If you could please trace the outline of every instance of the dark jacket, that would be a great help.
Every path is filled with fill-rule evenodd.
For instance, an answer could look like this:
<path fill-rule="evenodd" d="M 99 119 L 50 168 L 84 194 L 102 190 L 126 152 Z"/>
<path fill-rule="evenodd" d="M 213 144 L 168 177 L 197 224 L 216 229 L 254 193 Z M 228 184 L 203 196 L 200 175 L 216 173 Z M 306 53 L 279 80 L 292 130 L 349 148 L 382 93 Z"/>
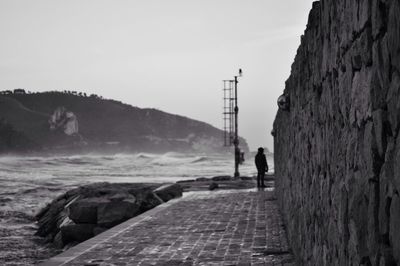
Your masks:
<path fill-rule="evenodd" d="M 259 172 L 263 172 L 268 171 L 268 166 L 265 154 L 261 153 L 257 153 L 257 155 L 255 157 L 255 162 L 257 169 Z"/>

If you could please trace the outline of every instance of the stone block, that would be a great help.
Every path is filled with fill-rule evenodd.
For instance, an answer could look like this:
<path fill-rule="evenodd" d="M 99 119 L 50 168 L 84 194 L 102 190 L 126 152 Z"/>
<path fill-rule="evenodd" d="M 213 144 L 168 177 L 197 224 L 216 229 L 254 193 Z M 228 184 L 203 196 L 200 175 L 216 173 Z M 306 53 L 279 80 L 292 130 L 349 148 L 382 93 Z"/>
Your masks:
<path fill-rule="evenodd" d="M 391 59 L 391 64 L 395 67 L 397 71 L 400 71 L 400 30 L 399 32 L 400 26 L 400 5 L 399 1 L 390 1 L 390 2 L 387 31 L 388 41 L 388 47 Z"/>
<path fill-rule="evenodd" d="M 131 194 L 127 192 L 119 192 L 117 193 L 112 195 L 107 198 L 111 201 L 117 201 L 128 200 L 133 202 L 136 201 L 136 198 Z"/>
<path fill-rule="evenodd" d="M 377 151 L 380 158 L 384 158 L 387 144 L 387 137 L 386 137 L 388 133 L 386 129 L 385 130 L 386 120 L 386 115 L 387 115 L 386 111 L 382 110 L 383 109 L 378 109 L 372 113 L 373 121 L 373 129 L 375 137 L 375 139 L 373 140 L 376 144 Z"/>
<path fill-rule="evenodd" d="M 175 198 L 181 197 L 183 192 L 183 188 L 178 184 L 174 183 L 175 184 L 167 184 L 160 187 L 154 190 L 154 193 L 159 197 L 165 202 Z"/>
<path fill-rule="evenodd" d="M 356 1 L 351 1 L 355 5 L 352 10 L 354 13 L 353 17 L 355 25 L 354 26 L 355 31 L 359 32 L 363 30 L 371 19 L 371 1 L 369 0 L 360 0 Z"/>
<path fill-rule="evenodd" d="M 232 180 L 232 177 L 230 176 L 217 176 L 210 178 L 214 181 L 228 181 Z"/>
<path fill-rule="evenodd" d="M 371 30 L 367 27 L 361 34 L 353 43 L 352 50 L 351 48 L 352 57 L 353 70 L 358 71 L 364 66 L 365 67 L 372 65 L 372 47 L 373 43 L 372 39 Z"/>
<path fill-rule="evenodd" d="M 391 244 L 393 248 L 393 256 L 396 262 L 396 263 L 400 263 L 400 210 L 400 199 L 398 194 L 396 194 L 392 199 L 392 200 L 390 208 L 390 228 L 389 239 Z"/>
<path fill-rule="evenodd" d="M 93 231 L 93 229 L 97 226 L 93 224 L 69 224 L 71 225 L 64 226 L 60 228 L 63 244 L 65 245 L 71 242 L 82 242 L 94 236 Z"/>
<path fill-rule="evenodd" d="M 64 247 L 64 243 L 62 237 L 61 231 L 59 231 L 54 238 L 52 243 L 53 243 L 54 246 L 58 249 L 62 249 Z"/>
<path fill-rule="evenodd" d="M 209 185 L 208 189 L 210 190 L 214 190 L 219 188 L 219 187 L 218 183 L 214 182 L 213 182 Z"/>
<path fill-rule="evenodd" d="M 372 107 L 370 97 L 371 80 L 372 74 L 370 69 L 363 68 L 360 72 L 355 72 L 352 83 L 351 94 L 351 103 L 352 103 L 350 111 L 350 123 L 355 124 L 360 127 L 362 123 L 363 123 L 372 116 Z"/>
<path fill-rule="evenodd" d="M 121 201 L 112 201 L 103 203 L 98 206 L 97 211 L 97 226 L 103 227 L 110 228 L 133 217 L 137 215 L 140 210 L 140 206 L 134 201 L 126 200 Z"/>
<path fill-rule="evenodd" d="M 371 10 L 371 14 L 372 34 L 374 39 L 375 39 L 384 31 L 386 26 L 385 23 L 385 19 L 387 15 L 386 12 L 386 6 L 383 1 L 378 0 L 374 0 L 373 2 L 372 0 Z"/>
<path fill-rule="evenodd" d="M 381 165 L 381 161 L 378 154 L 378 150 L 376 142 L 375 132 L 373 128 L 374 127 L 373 122 L 369 121 L 365 125 L 362 147 L 363 147 L 363 160 L 365 172 L 365 179 L 373 180 L 378 179 Z"/>
<path fill-rule="evenodd" d="M 368 218 L 368 236 L 367 241 L 368 249 L 368 253 L 372 260 L 376 261 L 376 258 L 379 252 L 380 237 L 379 230 L 379 214 L 380 200 L 379 189 L 380 189 L 378 181 L 374 181 L 369 183 L 368 212 L 367 216 Z"/>
<path fill-rule="evenodd" d="M 103 203 L 109 201 L 103 198 L 87 198 L 83 199 L 80 199 L 75 201 L 71 204 L 69 205 L 68 210 L 68 217 L 76 223 L 80 223 L 95 224 L 97 221 L 97 208 L 100 203 Z"/>
<path fill-rule="evenodd" d="M 371 101 L 372 111 L 374 111 L 378 109 L 385 109 L 386 107 L 386 97 L 387 87 L 386 90 L 381 86 L 381 83 L 379 77 L 379 70 L 373 66 L 372 70 L 371 85 Z"/>
<path fill-rule="evenodd" d="M 392 134 L 394 135 L 398 132 L 400 119 L 400 76 L 399 72 L 395 71 L 392 75 L 392 79 L 390 85 L 387 95 L 386 101 L 387 103 L 388 115 L 388 119 L 390 123 L 391 127 Z"/>
<path fill-rule="evenodd" d="M 96 226 L 98 227 L 93 228 L 93 232 L 94 236 L 95 236 L 104 232 L 107 230 L 108 230 L 108 228 L 102 227 Z"/>
<path fill-rule="evenodd" d="M 374 72 L 379 82 L 380 90 L 381 97 L 386 97 L 386 94 L 390 85 L 391 65 L 390 54 L 388 49 L 387 38 L 387 34 L 382 37 L 384 38 L 374 41 L 372 48 L 372 57 Z M 378 93 L 375 94 L 378 95 Z"/>

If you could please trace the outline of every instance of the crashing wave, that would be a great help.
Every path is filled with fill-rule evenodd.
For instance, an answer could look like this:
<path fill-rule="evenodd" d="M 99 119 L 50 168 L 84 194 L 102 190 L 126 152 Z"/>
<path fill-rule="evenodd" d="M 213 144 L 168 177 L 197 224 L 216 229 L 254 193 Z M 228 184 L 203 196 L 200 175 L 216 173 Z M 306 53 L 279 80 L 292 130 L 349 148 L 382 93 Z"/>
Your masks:
<path fill-rule="evenodd" d="M 200 157 L 199 157 L 195 159 L 192 161 L 190 162 L 192 163 L 196 163 L 205 162 L 209 160 L 209 158 L 204 156 Z"/>

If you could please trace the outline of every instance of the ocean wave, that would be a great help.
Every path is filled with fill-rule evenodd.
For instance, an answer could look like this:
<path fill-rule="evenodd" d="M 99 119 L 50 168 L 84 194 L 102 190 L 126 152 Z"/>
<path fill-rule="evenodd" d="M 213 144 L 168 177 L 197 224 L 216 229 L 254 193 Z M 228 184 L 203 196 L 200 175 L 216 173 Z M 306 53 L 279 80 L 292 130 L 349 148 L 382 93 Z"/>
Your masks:
<path fill-rule="evenodd" d="M 45 164 L 43 165 L 57 166 L 62 164 L 62 162 L 52 161 L 45 161 L 41 163 Z"/>
<path fill-rule="evenodd" d="M 7 197 L 0 197 L 0 204 L 2 204 L 12 201 L 12 199 Z"/>
<path fill-rule="evenodd" d="M 42 187 L 37 187 L 25 189 L 20 190 L 19 194 L 42 194 L 42 195 L 46 193 L 51 192 L 61 191 L 63 189 L 59 187 L 48 187 L 40 186 Z"/>
<path fill-rule="evenodd" d="M 205 156 L 200 157 L 196 158 L 192 161 L 190 162 L 192 163 L 196 163 L 205 162 L 210 160 L 210 158 Z"/>
<path fill-rule="evenodd" d="M 34 221 L 34 217 L 33 216 L 28 214 L 21 211 L 7 210 L 0 210 L 0 217 L 1 219 L 12 220 L 14 224 L 15 223 L 24 223 L 28 221 Z"/>
<path fill-rule="evenodd" d="M 64 163 L 70 164 L 79 165 L 91 164 L 91 162 L 83 160 L 85 159 L 83 158 L 61 158 L 59 159 L 55 159 L 55 162 Z"/>
<path fill-rule="evenodd" d="M 180 158 L 184 158 L 188 156 L 188 154 L 176 152 L 168 152 L 166 153 L 161 156 L 167 157 Z"/>
<path fill-rule="evenodd" d="M 157 157 L 157 155 L 145 153 L 140 153 L 135 156 L 138 159 L 155 159 L 153 158 Z"/>

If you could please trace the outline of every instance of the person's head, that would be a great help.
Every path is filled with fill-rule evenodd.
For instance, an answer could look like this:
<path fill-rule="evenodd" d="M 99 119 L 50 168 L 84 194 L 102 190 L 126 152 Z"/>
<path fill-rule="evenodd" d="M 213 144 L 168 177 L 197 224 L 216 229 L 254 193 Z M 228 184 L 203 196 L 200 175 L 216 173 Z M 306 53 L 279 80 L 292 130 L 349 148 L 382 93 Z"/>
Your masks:
<path fill-rule="evenodd" d="M 259 149 L 258 147 L 258 153 L 263 153 L 264 152 L 264 148 L 260 147 Z"/>

